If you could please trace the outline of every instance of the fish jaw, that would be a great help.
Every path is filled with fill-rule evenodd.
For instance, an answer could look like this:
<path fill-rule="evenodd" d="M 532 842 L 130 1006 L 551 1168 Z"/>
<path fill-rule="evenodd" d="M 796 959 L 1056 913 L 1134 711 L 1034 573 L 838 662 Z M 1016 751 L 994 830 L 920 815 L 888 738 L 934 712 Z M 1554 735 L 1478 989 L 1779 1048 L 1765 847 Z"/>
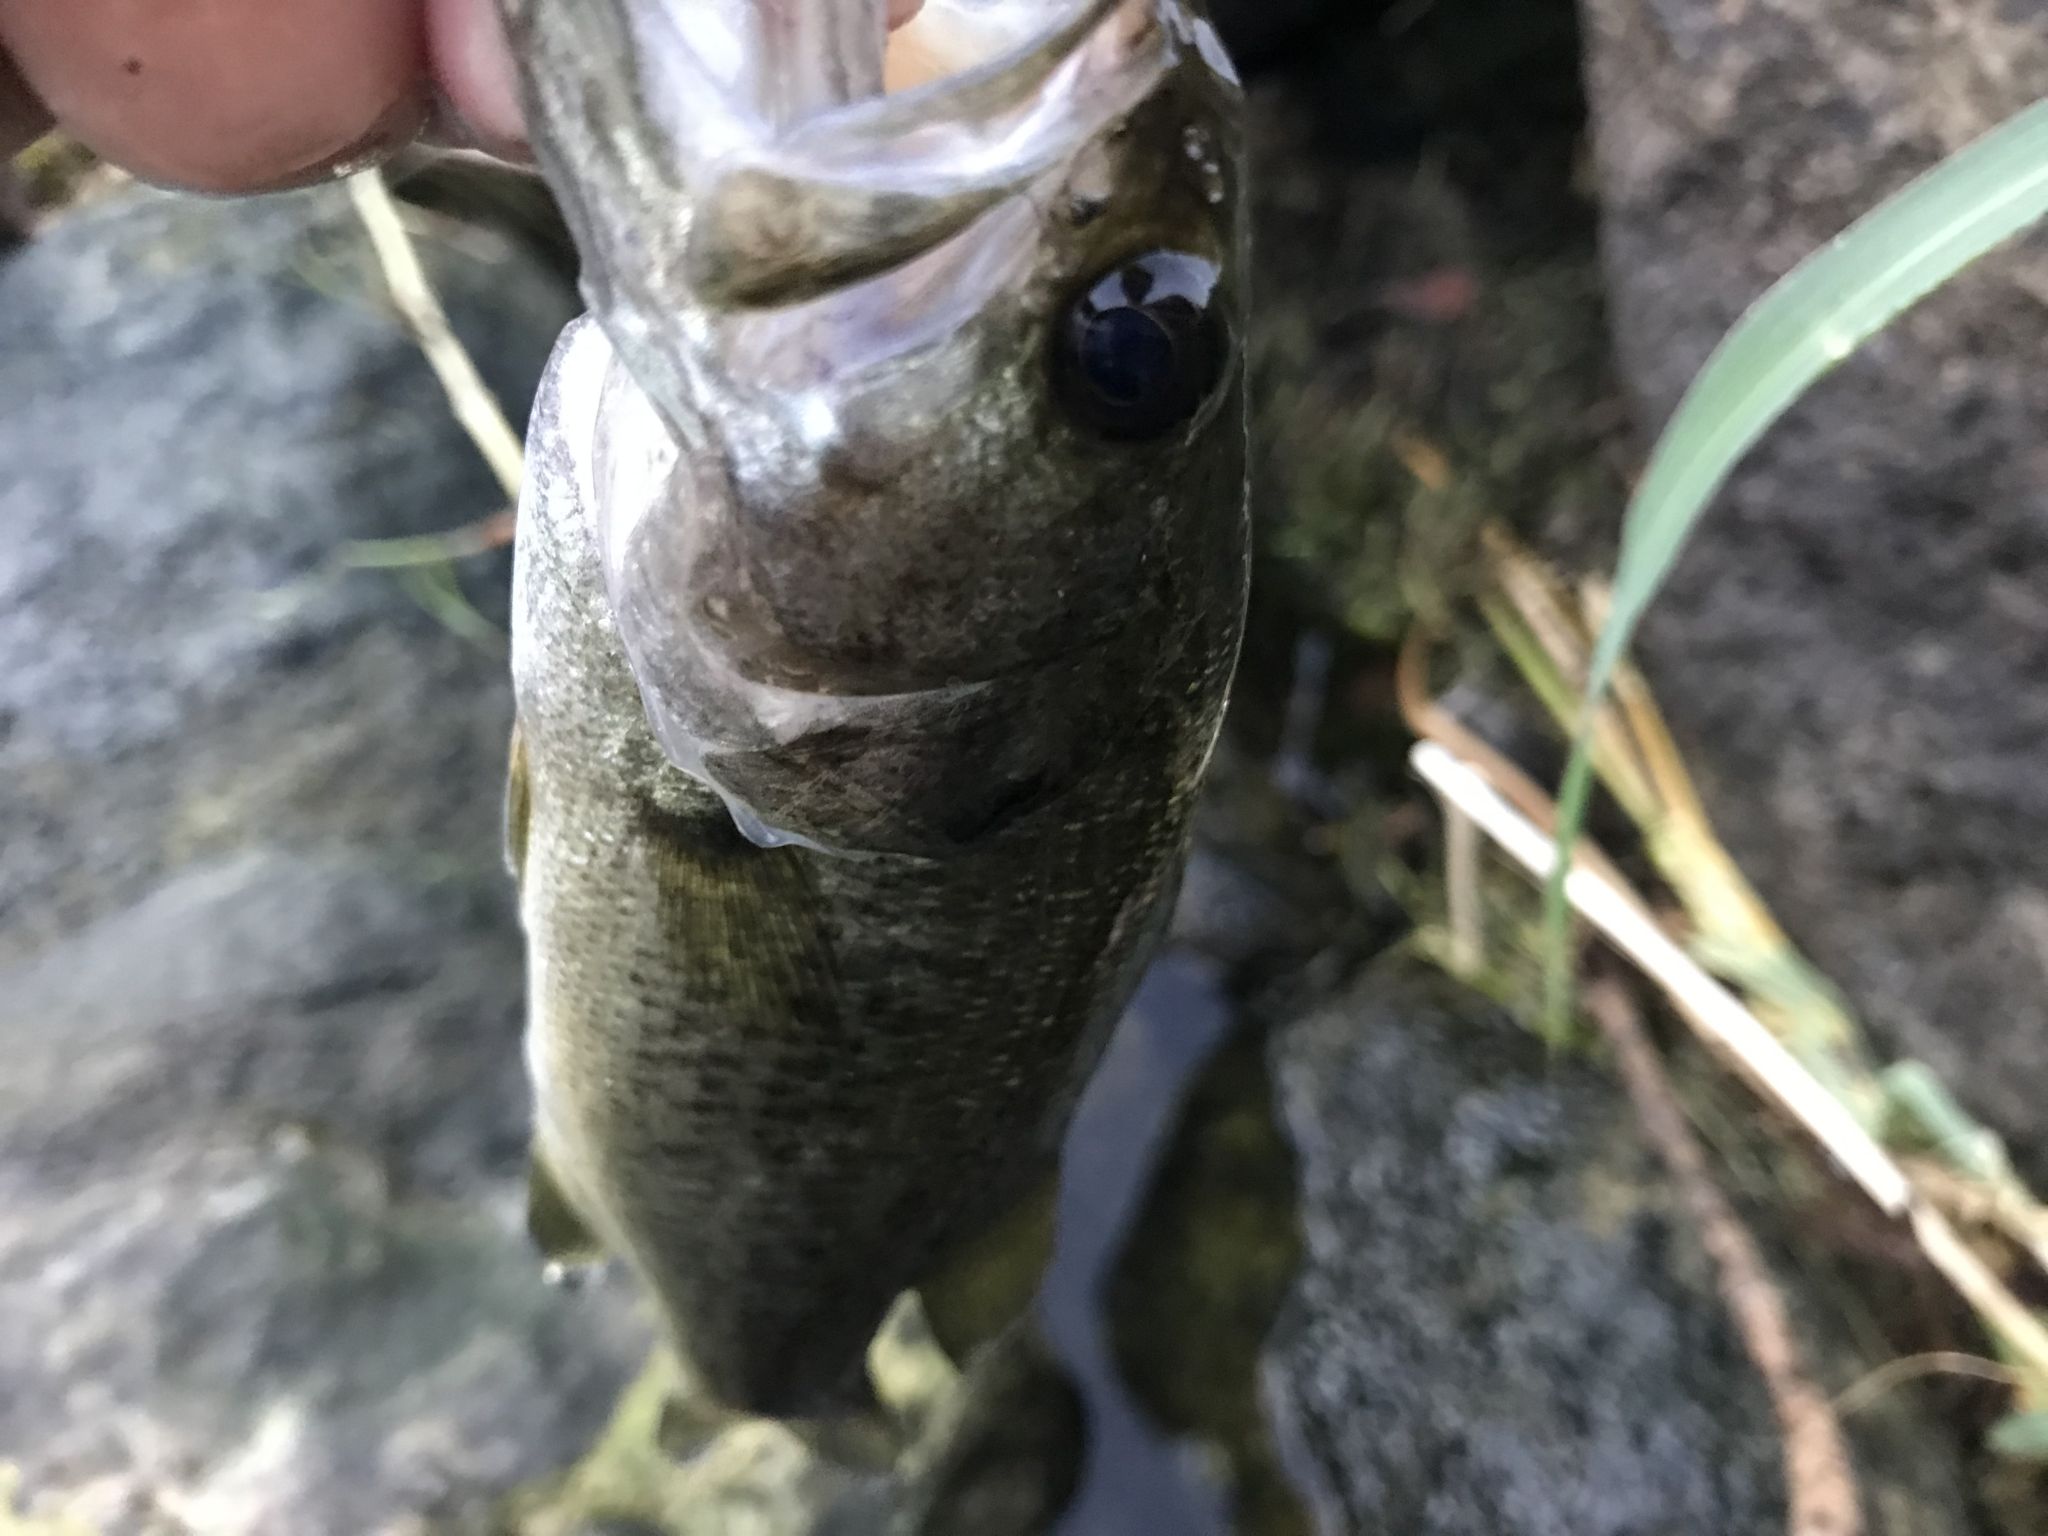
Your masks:
<path fill-rule="evenodd" d="M 688 436 L 691 358 L 713 371 L 746 372 L 745 345 L 730 334 L 743 311 L 812 299 L 901 266 L 941 244 L 1076 151 L 1144 94 L 1165 64 L 1169 44 L 1159 20 L 1178 0 L 1078 0 L 1059 6 L 1011 0 L 992 9 L 1047 15 L 1051 25 L 1015 31 L 1025 40 L 979 67 L 891 96 L 881 95 L 884 31 L 878 6 L 858 0 L 499 0 L 515 56 L 536 154 L 561 203 L 583 260 L 585 298 L 674 432 Z"/>

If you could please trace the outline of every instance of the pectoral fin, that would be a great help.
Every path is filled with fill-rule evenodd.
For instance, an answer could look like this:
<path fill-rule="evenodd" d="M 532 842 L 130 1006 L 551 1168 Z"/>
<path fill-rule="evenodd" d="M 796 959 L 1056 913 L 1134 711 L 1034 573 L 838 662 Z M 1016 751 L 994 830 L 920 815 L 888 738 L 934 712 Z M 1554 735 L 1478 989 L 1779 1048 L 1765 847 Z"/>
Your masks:
<path fill-rule="evenodd" d="M 531 810 L 531 802 L 527 762 L 522 733 L 515 720 L 510 738 L 504 812 L 505 854 L 508 866 L 516 880 L 523 880 Z"/>
<path fill-rule="evenodd" d="M 527 1222 L 530 1237 L 550 1263 L 568 1266 L 581 1266 L 596 1263 L 604 1257 L 603 1247 L 568 1198 L 537 1145 L 531 1151 L 529 1164 Z"/>
<path fill-rule="evenodd" d="M 995 1223 L 958 1246 L 917 1289 L 931 1332 L 946 1355 L 963 1370 L 978 1349 L 995 1339 L 1028 1310 L 1043 1278 L 1052 1253 L 1058 1180 L 1056 1171 L 1051 1171 Z"/>

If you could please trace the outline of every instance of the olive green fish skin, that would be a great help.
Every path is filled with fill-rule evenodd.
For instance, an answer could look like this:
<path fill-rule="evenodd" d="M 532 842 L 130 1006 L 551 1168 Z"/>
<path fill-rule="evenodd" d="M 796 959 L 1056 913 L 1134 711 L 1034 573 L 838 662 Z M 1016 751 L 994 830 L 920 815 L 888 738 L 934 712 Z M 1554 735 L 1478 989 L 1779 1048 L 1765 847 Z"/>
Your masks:
<path fill-rule="evenodd" d="M 728 574 L 764 599 L 766 641 L 741 659 L 759 675 L 829 691 L 836 672 L 879 668 L 891 689 L 941 676 L 850 723 L 727 760 L 721 782 L 827 831 L 842 817 L 883 826 L 913 800 L 917 851 L 844 856 L 747 842 L 719 796 L 671 763 L 652 729 L 611 608 L 592 511 L 559 421 L 558 383 L 581 349 L 609 350 L 585 320 L 565 338 L 538 404 L 516 555 L 514 665 L 519 719 L 509 833 L 528 941 L 537 1157 L 600 1245 L 626 1259 L 651 1290 L 675 1343 L 709 1393 L 735 1411 L 808 1418 L 846 1403 L 873 1333 L 891 1303 L 1012 1207 L 1047 1170 L 1074 1101 L 1163 930 L 1187 851 L 1191 807 L 1218 730 L 1243 626 L 1248 560 L 1242 379 L 1236 364 L 1191 428 L 1147 444 L 1112 444 L 1063 419 L 1050 382 L 1050 326 L 1087 279 L 1157 246 L 1208 254 L 1224 270 L 1218 301 L 1237 320 L 1244 237 L 1235 191 L 1237 94 L 1191 51 L 1115 138 L 1109 200 L 1075 194 L 1036 199 L 1043 248 L 1028 290 L 896 366 L 895 387 L 915 395 L 920 377 L 968 378 L 958 430 L 934 430 L 914 463 L 859 477 L 834 507 L 858 536 L 775 541 L 742 517 Z M 1076 554 L 1066 633 L 1018 633 L 1034 538 L 1049 581 Z M 956 658 L 987 653 L 1003 664 L 945 683 Z M 1001 581 L 982 562 L 1021 550 Z M 1216 158 L 1188 153 L 1192 125 Z"/>

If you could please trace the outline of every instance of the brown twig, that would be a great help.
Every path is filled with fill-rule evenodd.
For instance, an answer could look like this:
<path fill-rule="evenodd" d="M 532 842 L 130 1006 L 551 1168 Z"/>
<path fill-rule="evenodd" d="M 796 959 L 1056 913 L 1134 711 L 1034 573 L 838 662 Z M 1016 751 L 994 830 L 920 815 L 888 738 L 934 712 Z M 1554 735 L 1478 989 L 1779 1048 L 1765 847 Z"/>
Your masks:
<path fill-rule="evenodd" d="M 1998 1232 L 2029 1256 L 2041 1276 L 2048 1277 L 2048 1216 L 2020 1185 L 1989 1185 L 1931 1157 L 1914 1157 L 1901 1159 L 1920 1194 L 1959 1223 Z"/>
<path fill-rule="evenodd" d="M 1860 1536 L 1863 1526 L 1852 1463 L 1833 1406 L 1807 1373 L 1785 1303 L 1750 1233 L 1713 1180 L 1704 1153 L 1670 1085 L 1626 984 L 1609 976 L 1590 982 L 1584 993 L 1584 1008 L 1608 1038 L 1625 1086 L 1647 1136 L 1670 1175 L 1716 1269 L 1719 1288 L 1751 1358 L 1763 1377 L 1780 1426 L 1788 1499 L 1788 1536 Z"/>

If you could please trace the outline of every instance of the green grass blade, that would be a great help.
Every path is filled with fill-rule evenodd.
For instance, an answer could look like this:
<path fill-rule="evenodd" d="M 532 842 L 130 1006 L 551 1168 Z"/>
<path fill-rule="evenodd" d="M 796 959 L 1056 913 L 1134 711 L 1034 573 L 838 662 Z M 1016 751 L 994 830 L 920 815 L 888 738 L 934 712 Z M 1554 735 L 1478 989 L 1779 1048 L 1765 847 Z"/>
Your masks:
<path fill-rule="evenodd" d="M 2019 1413 L 2007 1417 L 1992 1427 L 1988 1441 L 1993 1452 L 2009 1458 L 2048 1465 L 2048 1413 Z"/>
<path fill-rule="evenodd" d="M 2030 107 L 1951 157 L 1871 212 L 1773 286 L 1728 333 L 1692 384 L 1662 435 L 1626 515 L 1610 614 L 1591 656 L 1583 715 L 1559 797 L 1561 856 L 1547 891 L 1547 991 L 1552 1023 L 1562 1023 L 1567 1001 L 1563 876 L 1584 817 L 1591 781 L 1588 724 L 1643 614 L 1665 580 L 1693 526 L 1743 455 L 1812 384 L 1893 319 L 1975 260 L 2048 213 L 2048 100 Z"/>

